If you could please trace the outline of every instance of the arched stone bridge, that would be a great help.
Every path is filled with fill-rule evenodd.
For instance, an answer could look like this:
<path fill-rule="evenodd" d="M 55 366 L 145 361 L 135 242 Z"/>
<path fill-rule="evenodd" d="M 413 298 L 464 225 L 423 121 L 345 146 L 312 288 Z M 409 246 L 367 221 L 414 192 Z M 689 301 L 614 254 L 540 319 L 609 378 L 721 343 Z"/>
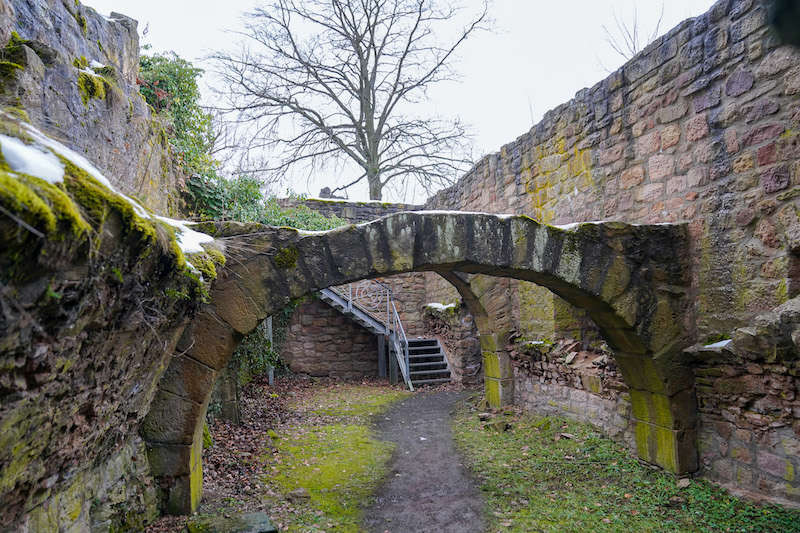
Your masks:
<path fill-rule="evenodd" d="M 695 401 L 692 372 L 679 360 L 683 348 L 691 344 L 687 295 L 690 284 L 685 225 L 635 226 L 617 222 L 589 223 L 562 228 L 545 225 L 527 217 L 463 213 L 417 212 L 396 214 L 368 223 L 318 233 L 232 222 L 206 223 L 201 230 L 213 234 L 229 260 L 210 292 L 210 301 L 185 331 L 161 383 L 143 428 L 153 472 L 168 495 L 168 509 L 174 513 L 195 510 L 202 492 L 202 432 L 204 416 L 216 375 L 226 364 L 241 338 L 266 318 L 294 299 L 323 288 L 363 279 L 414 271 L 438 271 L 465 293 L 464 280 L 457 272 L 508 277 L 538 283 L 590 314 L 615 353 L 616 361 L 630 390 L 639 456 L 676 473 L 696 470 Z M 502 349 L 503 334 L 491 330 L 491 324 L 467 293 L 465 300 L 478 320 L 484 359 L 486 395 L 494 405 L 510 400 L 512 377 L 510 361 Z"/>

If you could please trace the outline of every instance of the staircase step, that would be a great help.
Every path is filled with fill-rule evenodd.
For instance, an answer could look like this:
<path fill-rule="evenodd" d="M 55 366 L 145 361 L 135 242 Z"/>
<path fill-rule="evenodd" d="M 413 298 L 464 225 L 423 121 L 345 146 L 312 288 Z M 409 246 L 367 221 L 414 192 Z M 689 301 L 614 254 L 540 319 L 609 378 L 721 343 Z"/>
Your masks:
<path fill-rule="evenodd" d="M 438 345 L 438 341 L 435 339 L 409 339 L 409 345 L 412 347 L 432 347 Z"/>
<path fill-rule="evenodd" d="M 446 368 L 446 362 L 444 361 L 432 361 L 428 362 L 410 362 L 410 366 L 413 368 L 424 367 L 439 366 L 444 365 Z"/>
<path fill-rule="evenodd" d="M 448 376 L 448 378 L 429 379 L 423 380 L 412 380 L 412 384 L 415 386 L 433 384 L 444 383 L 449 382 L 452 380 Z"/>
<path fill-rule="evenodd" d="M 446 364 L 446 362 L 442 356 L 434 356 L 430 357 L 421 358 L 419 357 L 409 358 L 409 364 L 430 363 L 437 363 Z"/>
<path fill-rule="evenodd" d="M 414 348 L 409 347 L 409 353 L 416 355 L 422 355 L 436 353 L 440 353 L 441 351 L 439 347 Z"/>
<path fill-rule="evenodd" d="M 425 379 L 430 378 L 450 378 L 450 371 L 445 368 L 441 370 L 424 370 L 420 372 L 411 372 L 411 379 L 419 378 L 425 375 Z"/>

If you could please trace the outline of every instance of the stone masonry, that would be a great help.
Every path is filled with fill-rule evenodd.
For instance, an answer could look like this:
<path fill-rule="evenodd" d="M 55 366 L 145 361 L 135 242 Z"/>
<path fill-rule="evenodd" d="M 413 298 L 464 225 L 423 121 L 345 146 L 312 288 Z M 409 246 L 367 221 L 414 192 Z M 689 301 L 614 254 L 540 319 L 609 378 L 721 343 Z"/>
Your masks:
<path fill-rule="evenodd" d="M 368 376 L 376 376 L 378 372 L 378 349 L 376 336 L 351 320 L 337 310 L 325 303 L 312 297 L 296 308 L 289 323 L 287 335 L 281 353 L 282 358 L 293 372 L 308 374 L 314 376 L 327 376 L 341 378 L 358 378 Z"/>

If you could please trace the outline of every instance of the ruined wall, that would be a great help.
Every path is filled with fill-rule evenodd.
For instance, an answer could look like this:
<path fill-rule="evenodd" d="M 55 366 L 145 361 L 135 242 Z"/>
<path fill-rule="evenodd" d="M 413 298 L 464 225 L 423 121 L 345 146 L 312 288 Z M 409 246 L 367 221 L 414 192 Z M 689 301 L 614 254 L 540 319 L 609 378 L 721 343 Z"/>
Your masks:
<path fill-rule="evenodd" d="M 476 385 L 482 383 L 483 379 L 482 358 L 478 333 L 473 317 L 462 305 L 440 309 L 426 307 L 423 313 L 423 326 L 427 336 L 437 338 L 444 347 L 454 382 L 466 385 Z"/>
<path fill-rule="evenodd" d="M 698 337 L 728 333 L 758 313 L 773 308 L 798 292 L 798 226 L 797 199 L 800 194 L 800 152 L 798 96 L 800 89 L 799 51 L 779 45 L 767 27 L 764 2 L 721 0 L 707 13 L 683 22 L 602 82 L 577 94 L 573 100 L 547 113 L 540 123 L 496 154 L 485 157 L 462 181 L 432 197 L 425 207 L 522 213 L 553 224 L 605 219 L 644 222 L 690 221 L 692 230 Z M 573 321 L 558 308 L 566 305 L 528 284 L 512 284 L 514 297 L 505 299 L 503 287 L 494 288 L 488 280 L 487 299 L 499 305 L 504 301 L 511 319 L 509 327 L 534 337 L 551 337 L 564 321 Z"/>
<path fill-rule="evenodd" d="M 522 213 L 552 224 L 608 219 L 642 223 L 685 221 L 690 223 L 695 337 L 700 344 L 723 338 L 748 337 L 749 348 L 703 356 L 695 349 L 702 475 L 753 495 L 800 503 L 800 414 L 797 378 L 798 339 L 779 350 L 772 344 L 759 315 L 771 311 L 800 292 L 800 50 L 781 45 L 766 25 L 766 1 L 720 0 L 705 14 L 681 23 L 603 81 L 578 93 L 573 100 L 547 113 L 532 130 L 481 161 L 455 185 L 430 198 L 425 208 Z M 584 314 L 535 285 L 474 275 L 470 282 L 491 316 L 496 317 L 498 332 L 516 332 L 523 340 L 571 338 L 592 340 L 596 330 Z M 565 365 L 550 364 L 545 374 L 515 371 L 515 400 L 537 410 L 564 412 L 592 422 L 630 442 L 628 429 L 614 424 L 615 414 L 628 409 L 624 393 L 608 399 L 589 390 Z M 453 288 L 432 274 L 427 281 L 429 299 L 445 302 L 459 300 Z M 800 317 L 784 313 L 783 329 L 796 327 Z"/>
<path fill-rule="evenodd" d="M 19 171 L 19 162 L 4 159 L 10 136 L 28 141 L 27 149 L 44 157 L 42 136 L 9 114 L 0 110 L 0 206 L 5 214 L 0 217 L 0 347 L 0 508 L 0 529 L 15 531 L 109 531 L 127 527 L 136 529 L 157 514 L 157 489 L 150 478 L 147 454 L 138 433 L 179 336 L 209 288 L 188 265 L 175 240 L 174 230 L 150 217 L 92 177 L 77 156 L 63 155 L 63 178 L 52 183 Z"/>
<path fill-rule="evenodd" d="M 0 155 L 0 205 L 29 225 L 25 228 L 6 215 L 0 215 L 0 407 L 0 531 L 80 531 L 139 530 L 158 515 L 158 488 L 151 478 L 146 448 L 138 433 L 175 343 L 205 290 L 188 274 L 171 230 L 153 220 L 140 219 L 132 207 L 80 169 L 69 167 L 63 183 L 52 185 L 10 172 Z M 137 87 L 139 48 L 136 21 L 115 13 L 108 19 L 74 0 L 0 0 L 0 133 L 30 140 L 22 126 L 9 117 L 20 116 L 94 163 L 115 187 L 163 214 L 177 214 L 179 174 L 174 166 L 163 125 L 152 116 Z"/>
<path fill-rule="evenodd" d="M 327 376 L 347 379 L 378 376 L 378 350 L 377 337 L 324 302 L 312 298 L 297 307 L 291 317 L 285 342 L 281 351 L 281 357 L 293 372 L 307 374 L 314 376 Z"/>
<path fill-rule="evenodd" d="M 585 422 L 591 423 L 600 428 L 610 437 L 635 449 L 635 428 L 632 422 L 630 393 L 610 353 L 606 350 L 583 350 L 581 341 L 565 339 L 552 345 L 541 341 L 521 341 L 507 347 L 512 361 L 514 376 L 514 400 L 516 404 L 539 413 L 563 415 Z"/>
<path fill-rule="evenodd" d="M 0 105 L 23 108 L 34 125 L 84 156 L 107 175 L 117 189 L 141 201 L 156 212 L 167 215 L 178 215 L 180 210 L 180 187 L 184 179 L 171 156 L 164 126 L 140 95 L 137 83 L 139 63 L 139 41 L 136 21 L 116 12 L 107 18 L 73 0 L 0 0 L 0 56 L 10 64 L 0 70 Z M 18 50 L 11 50 L 12 31 L 24 42 Z"/>
<path fill-rule="evenodd" d="M 796 297 L 775 309 L 756 318 L 751 326 L 734 330 L 732 339 L 710 346 L 697 346 L 693 350 L 700 421 L 699 446 L 701 464 L 705 475 L 735 490 L 755 495 L 768 495 L 771 500 L 796 504 L 800 503 L 800 297 Z"/>

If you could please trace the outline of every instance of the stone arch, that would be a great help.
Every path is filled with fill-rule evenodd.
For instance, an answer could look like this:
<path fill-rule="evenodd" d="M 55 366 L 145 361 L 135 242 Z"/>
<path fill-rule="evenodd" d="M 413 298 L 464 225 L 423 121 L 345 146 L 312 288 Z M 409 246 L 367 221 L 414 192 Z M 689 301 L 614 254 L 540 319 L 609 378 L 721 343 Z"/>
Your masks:
<path fill-rule="evenodd" d="M 501 216 L 473 213 L 414 212 L 391 215 L 366 224 L 352 225 L 321 233 L 230 222 L 204 224 L 202 230 L 213 234 L 228 260 L 211 290 L 208 303 L 185 330 L 155 395 L 150 411 L 142 426 L 152 470 L 162 488 L 168 513 L 190 512 L 198 505 L 202 489 L 202 435 L 203 419 L 217 372 L 223 368 L 239 341 L 265 318 L 294 299 L 323 288 L 369 278 L 415 271 L 436 271 L 456 280 L 452 272 L 479 273 L 531 281 L 546 287 L 575 306 L 586 309 L 609 343 L 631 392 L 638 455 L 675 473 L 696 470 L 694 381 L 692 373 L 680 360 L 682 349 L 690 344 L 689 331 L 687 233 L 685 225 L 636 226 L 617 222 L 588 223 L 563 227 L 549 226 L 523 216 Z M 510 376 L 510 368 L 497 368 L 486 373 L 497 376 L 497 391 L 490 390 L 493 380 L 487 380 L 487 395 L 500 402 L 507 397 L 502 381 Z M 499 353 L 497 335 L 481 335 L 483 353 Z M 508 363 L 497 359 L 497 367 Z"/>

